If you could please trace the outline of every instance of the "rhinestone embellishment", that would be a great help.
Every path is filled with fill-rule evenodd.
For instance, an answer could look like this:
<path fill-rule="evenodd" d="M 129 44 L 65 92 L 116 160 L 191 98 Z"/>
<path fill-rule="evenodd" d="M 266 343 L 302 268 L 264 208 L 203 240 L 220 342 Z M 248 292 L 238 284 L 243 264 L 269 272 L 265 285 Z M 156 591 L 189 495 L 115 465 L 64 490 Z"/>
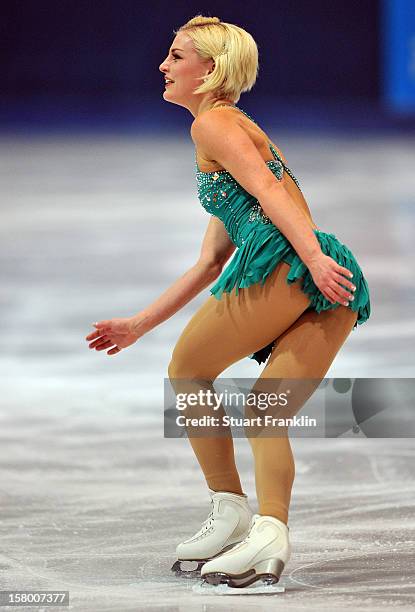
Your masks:
<path fill-rule="evenodd" d="M 258 221 L 265 224 L 272 223 L 271 219 L 264 213 L 258 201 L 252 207 L 248 218 L 249 222 L 253 222 Z"/>

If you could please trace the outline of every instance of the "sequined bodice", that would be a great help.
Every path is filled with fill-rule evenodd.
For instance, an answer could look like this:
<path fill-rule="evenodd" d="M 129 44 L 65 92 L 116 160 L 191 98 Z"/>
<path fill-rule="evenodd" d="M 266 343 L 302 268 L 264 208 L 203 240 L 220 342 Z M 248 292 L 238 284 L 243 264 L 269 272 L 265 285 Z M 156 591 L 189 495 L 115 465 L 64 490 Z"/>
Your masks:
<path fill-rule="evenodd" d="M 272 224 L 271 219 L 265 214 L 256 198 L 242 187 L 227 170 L 223 170 L 208 172 L 203 172 L 199 169 L 196 158 L 196 176 L 199 201 L 207 212 L 219 218 L 224 224 L 232 241 L 237 247 L 245 243 L 247 237 L 254 228 L 261 229 L 261 226 Z M 300 190 L 300 184 L 270 142 L 269 147 L 275 159 L 264 162 L 278 179 L 282 181 L 284 169 Z M 242 112 L 255 123 L 253 119 L 240 108 L 236 107 Z"/>

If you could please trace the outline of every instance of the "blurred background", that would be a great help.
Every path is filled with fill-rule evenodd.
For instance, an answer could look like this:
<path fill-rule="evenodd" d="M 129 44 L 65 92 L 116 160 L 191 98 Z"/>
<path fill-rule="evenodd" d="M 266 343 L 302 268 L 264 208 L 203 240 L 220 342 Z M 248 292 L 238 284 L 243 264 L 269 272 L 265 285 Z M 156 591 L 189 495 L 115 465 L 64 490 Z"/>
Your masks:
<path fill-rule="evenodd" d="M 208 288 L 169 319 L 117 356 L 89 350 L 85 339 L 94 321 L 131 315 L 145 308 L 196 262 L 209 217 L 197 200 L 193 143 L 190 137 L 191 113 L 163 100 L 164 82 L 159 68 L 179 27 L 199 13 L 241 26 L 253 35 L 259 47 L 259 77 L 252 91 L 242 95 L 237 105 L 252 116 L 280 148 L 301 185 L 317 225 L 349 246 L 362 266 L 371 292 L 372 315 L 367 323 L 353 330 L 326 377 L 413 377 L 415 328 L 414 228 L 415 158 L 415 2 L 411 0 L 285 0 L 249 2 L 100 0 L 17 1 L 1 4 L 0 105 L 1 313 L 1 462 L 3 514 L 0 526 L 4 554 L 0 575 L 4 588 L 69 586 L 82 609 L 135 609 L 174 601 L 177 610 L 189 586 L 173 584 L 168 571 L 176 543 L 204 514 L 205 483 L 187 441 L 163 439 L 163 383 L 174 344 L 190 317 L 209 295 Z M 363 525 L 366 505 L 378 494 L 380 514 L 370 515 L 368 538 L 358 544 L 371 553 L 389 508 L 396 516 L 413 483 L 406 461 L 412 456 L 411 440 L 365 441 L 365 446 L 348 439 L 329 441 L 322 447 L 296 439 L 297 473 L 293 512 L 300 539 L 302 518 L 309 520 L 311 503 L 321 526 L 329 525 L 329 511 L 339 517 L 356 503 L 352 494 L 356 475 L 365 480 L 354 525 Z M 254 495 L 253 471 L 247 441 L 235 441 L 247 490 Z M 222 374 L 256 379 L 262 369 L 253 360 L 243 359 Z M 340 461 L 339 448 L 346 450 L 347 477 L 328 473 L 328 466 Z M 335 556 L 346 550 L 343 543 L 322 533 L 328 552 Z M 354 581 L 348 601 L 369 594 L 366 578 L 358 588 Z M 306 578 L 296 585 L 298 599 L 310 600 Z M 334 502 L 330 505 L 315 494 L 321 478 L 322 489 Z M 399 603 L 386 567 L 389 588 L 382 593 Z M 313 592 L 315 607 L 320 610 L 324 597 Z M 332 605 L 344 602 L 340 591 L 331 596 Z M 315 551 L 298 541 L 300 551 L 311 556 Z M 330 581 L 322 567 L 319 581 Z M 179 527 L 184 515 L 190 525 Z M 309 506 L 300 509 L 303 496 Z"/>
<path fill-rule="evenodd" d="M 413 2 L 409 0 L 351 0 L 347 3 L 327 0 L 307 0 L 248 3 L 228 2 L 168 2 L 156 0 L 148 6 L 134 0 L 90 2 L 63 0 L 58 3 L 50 1 L 17 1 L 2 5 L 1 106 L 1 124 L 4 129 L 22 128 L 27 129 L 109 129 L 152 133 L 183 132 L 191 118 L 186 109 L 169 107 L 162 99 L 163 84 L 158 68 L 173 38 L 173 31 L 196 14 L 218 16 L 224 21 L 233 21 L 248 30 L 257 41 L 260 57 L 260 74 L 254 89 L 240 99 L 262 119 L 275 127 L 299 131 L 330 129 L 382 131 L 386 129 L 404 132 L 413 129 L 415 53 L 413 35 Z"/>

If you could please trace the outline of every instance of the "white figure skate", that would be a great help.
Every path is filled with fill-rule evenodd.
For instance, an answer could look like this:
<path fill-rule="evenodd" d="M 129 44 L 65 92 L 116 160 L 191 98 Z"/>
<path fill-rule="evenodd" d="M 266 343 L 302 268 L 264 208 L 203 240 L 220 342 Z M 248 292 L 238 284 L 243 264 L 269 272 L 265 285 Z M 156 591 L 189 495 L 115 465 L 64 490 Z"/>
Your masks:
<path fill-rule="evenodd" d="M 217 492 L 209 490 L 212 507 L 211 512 L 197 533 L 177 546 L 176 551 L 178 559 L 170 569 L 179 576 L 191 577 L 198 576 L 201 568 L 206 561 L 227 550 L 244 539 L 249 531 L 253 513 L 248 503 L 246 494 L 237 494 L 229 492 Z M 185 569 L 181 562 L 197 562 L 197 567 L 193 569 Z"/>
<path fill-rule="evenodd" d="M 246 538 L 230 550 L 205 563 L 201 570 L 201 576 L 205 582 L 216 586 L 224 583 L 231 587 L 246 587 L 259 580 L 268 585 L 274 584 L 278 582 L 281 574 L 291 555 L 291 546 L 289 540 L 289 529 L 287 525 L 275 517 L 256 514 L 252 518 L 251 528 Z"/>

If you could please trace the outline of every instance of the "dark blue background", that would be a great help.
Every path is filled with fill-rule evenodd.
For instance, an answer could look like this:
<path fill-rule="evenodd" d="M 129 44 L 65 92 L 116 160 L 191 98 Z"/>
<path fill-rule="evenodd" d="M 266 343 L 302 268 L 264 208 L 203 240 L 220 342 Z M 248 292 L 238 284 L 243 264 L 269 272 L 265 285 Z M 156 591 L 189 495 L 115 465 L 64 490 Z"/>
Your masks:
<path fill-rule="evenodd" d="M 49 127 L 62 125 L 79 126 L 84 129 L 108 127 L 119 129 L 168 129 L 193 119 L 189 112 L 163 100 L 163 80 L 158 68 L 174 36 L 172 31 L 198 13 L 215 16 L 243 27 L 253 35 L 259 47 L 260 76 L 252 92 L 243 94 L 238 104 L 249 112 L 253 108 L 257 117 L 272 110 L 273 122 L 295 129 L 335 127 L 375 128 L 400 127 L 404 129 L 412 124 L 410 118 L 396 118 L 382 106 L 382 4 L 376 0 L 285 0 L 250 2 L 219 1 L 193 2 L 106 0 L 85 2 L 73 0 L 43 1 L 28 0 L 11 2 L 2 6 L 1 27 L 2 40 L 1 69 L 0 122 L 3 129 L 13 126 Z"/>

